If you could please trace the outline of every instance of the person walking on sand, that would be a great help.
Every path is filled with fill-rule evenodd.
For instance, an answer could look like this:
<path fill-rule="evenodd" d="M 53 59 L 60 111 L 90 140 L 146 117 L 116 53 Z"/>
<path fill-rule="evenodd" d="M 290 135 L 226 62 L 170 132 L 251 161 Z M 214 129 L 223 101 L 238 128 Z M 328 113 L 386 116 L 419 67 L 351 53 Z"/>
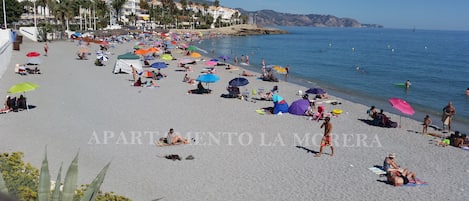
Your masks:
<path fill-rule="evenodd" d="M 132 65 L 130 65 L 130 67 L 132 70 L 133 81 L 135 82 L 137 79 L 137 73 L 136 68 Z"/>
<path fill-rule="evenodd" d="M 449 101 L 448 105 L 443 108 L 442 117 L 441 121 L 443 122 L 443 132 L 445 129 L 445 127 L 447 127 L 449 133 L 451 130 L 451 125 L 453 116 L 457 113 L 456 112 L 455 108 L 453 105 L 451 101 Z"/>
<path fill-rule="evenodd" d="M 43 56 L 47 56 L 48 52 L 48 47 L 49 49 L 48 44 L 46 41 L 44 45 L 44 49 L 45 55 Z"/>
<path fill-rule="evenodd" d="M 285 81 L 289 81 L 288 80 L 289 69 L 290 71 L 289 66 L 288 64 L 285 68 L 285 73 L 286 71 L 285 76 Z"/>
<path fill-rule="evenodd" d="M 331 150 L 331 154 L 329 155 L 333 156 L 334 155 L 334 151 L 332 143 L 331 136 L 332 125 L 330 122 L 330 117 L 326 117 L 324 120 L 324 122 L 321 126 L 321 128 L 324 128 L 324 135 L 321 142 L 319 154 L 318 152 L 315 156 L 316 157 L 320 157 L 322 153 L 323 149 L 323 147 L 328 146 L 330 146 Z"/>
<path fill-rule="evenodd" d="M 426 134 L 427 132 L 428 127 L 432 122 L 432 121 L 429 116 L 430 115 L 426 115 L 423 122 L 423 127 L 422 134 Z"/>

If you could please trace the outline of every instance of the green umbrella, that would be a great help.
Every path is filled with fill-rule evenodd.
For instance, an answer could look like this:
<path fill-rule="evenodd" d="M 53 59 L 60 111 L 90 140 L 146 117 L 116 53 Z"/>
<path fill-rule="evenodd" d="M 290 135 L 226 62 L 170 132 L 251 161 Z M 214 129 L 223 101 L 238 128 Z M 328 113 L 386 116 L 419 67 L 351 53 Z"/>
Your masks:
<path fill-rule="evenodd" d="M 32 83 L 28 82 L 24 82 L 12 86 L 8 91 L 8 93 L 25 93 L 25 92 L 34 90 L 39 87 L 39 85 Z M 29 112 L 29 107 L 26 103 L 27 107 L 26 107 Z"/>
<path fill-rule="evenodd" d="M 39 85 L 32 83 L 28 82 L 24 82 L 12 86 L 8 91 L 8 93 L 21 93 L 34 90 L 39 87 Z"/>
<path fill-rule="evenodd" d="M 189 51 L 195 51 L 198 49 L 194 46 L 190 46 L 186 49 Z"/>
<path fill-rule="evenodd" d="M 163 60 L 171 60 L 174 58 L 170 55 L 168 54 L 164 54 L 159 57 Z"/>

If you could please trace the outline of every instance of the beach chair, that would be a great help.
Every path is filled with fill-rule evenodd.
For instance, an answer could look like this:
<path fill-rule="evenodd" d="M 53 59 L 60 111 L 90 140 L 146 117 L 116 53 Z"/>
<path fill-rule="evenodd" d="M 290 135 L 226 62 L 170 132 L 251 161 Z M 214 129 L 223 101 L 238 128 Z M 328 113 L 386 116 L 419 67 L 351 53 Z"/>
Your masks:
<path fill-rule="evenodd" d="M 228 86 L 227 88 L 228 94 L 227 98 L 236 98 L 240 97 L 240 92 L 239 87 L 232 86 Z"/>

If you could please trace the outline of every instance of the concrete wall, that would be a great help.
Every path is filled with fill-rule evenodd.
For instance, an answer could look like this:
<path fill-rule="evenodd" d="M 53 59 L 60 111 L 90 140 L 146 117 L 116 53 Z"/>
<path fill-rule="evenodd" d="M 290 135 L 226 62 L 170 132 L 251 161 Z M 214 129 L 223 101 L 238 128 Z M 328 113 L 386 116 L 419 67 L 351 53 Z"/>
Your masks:
<path fill-rule="evenodd" d="M 2 77 L 4 73 L 7 69 L 10 64 L 11 57 L 12 51 L 12 45 L 11 30 L 9 29 L 5 30 L 0 30 L 0 61 L 3 61 L 1 62 L 0 63 L 0 78 Z"/>

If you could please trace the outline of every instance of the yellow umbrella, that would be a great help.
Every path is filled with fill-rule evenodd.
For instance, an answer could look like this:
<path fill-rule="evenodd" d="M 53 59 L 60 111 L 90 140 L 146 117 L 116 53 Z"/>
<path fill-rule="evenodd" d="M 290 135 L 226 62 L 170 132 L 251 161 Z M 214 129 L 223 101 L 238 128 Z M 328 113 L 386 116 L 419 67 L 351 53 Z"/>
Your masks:
<path fill-rule="evenodd" d="M 190 57 L 194 58 L 198 58 L 201 57 L 201 54 L 196 52 L 194 52 L 190 54 Z"/>
<path fill-rule="evenodd" d="M 39 85 L 32 83 L 28 82 L 24 82 L 22 83 L 16 84 L 9 88 L 8 93 L 25 93 L 25 92 L 34 90 L 39 87 Z M 26 108 L 29 112 L 29 105 L 28 107 L 26 103 Z"/>
<path fill-rule="evenodd" d="M 164 54 L 159 57 L 163 60 L 171 60 L 174 58 L 170 55 L 168 54 Z"/>

